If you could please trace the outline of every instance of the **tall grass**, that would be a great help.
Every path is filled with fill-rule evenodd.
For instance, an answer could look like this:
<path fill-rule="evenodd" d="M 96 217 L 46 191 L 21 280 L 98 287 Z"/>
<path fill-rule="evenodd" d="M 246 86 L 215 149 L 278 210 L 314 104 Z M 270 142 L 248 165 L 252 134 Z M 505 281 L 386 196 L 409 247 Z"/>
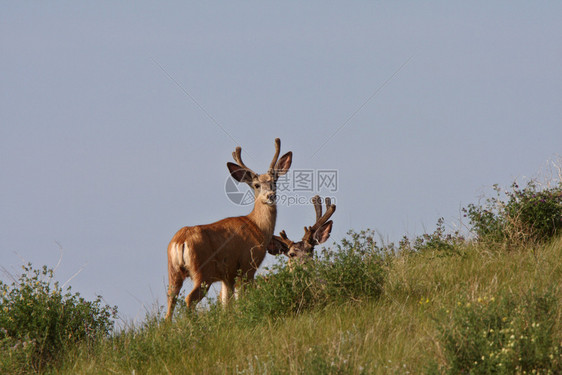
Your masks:
<path fill-rule="evenodd" d="M 206 311 L 181 311 L 172 324 L 164 324 L 158 316 L 152 315 L 143 325 L 99 341 L 97 347 L 86 350 L 79 348 L 66 356 L 57 373 L 134 373 L 279 374 L 460 373 L 464 372 L 483 373 L 498 372 L 500 362 L 474 363 L 474 353 L 480 356 L 500 353 L 511 345 L 518 347 L 523 358 L 508 356 L 503 359 L 504 373 L 521 373 L 535 367 L 543 373 L 558 373 L 560 362 L 557 356 L 562 340 L 562 262 L 562 239 L 556 239 L 546 244 L 520 247 L 509 252 L 499 251 L 477 243 L 465 243 L 449 256 L 436 256 L 435 252 L 404 252 L 378 264 L 385 269 L 384 284 L 378 295 L 352 300 L 321 304 L 300 310 L 281 310 L 277 316 L 273 310 L 260 319 L 251 318 L 253 311 L 246 317 L 248 300 L 227 309 L 213 305 Z M 511 335 L 488 336 L 482 341 L 479 336 L 487 329 L 504 329 L 485 325 L 497 316 L 517 325 L 519 341 L 512 345 Z M 521 341 L 520 336 L 529 336 L 528 342 Z M 464 332 L 466 319 L 472 322 Z M 260 291 L 258 286 L 246 295 Z M 542 310 L 547 318 L 538 319 Z M 463 347 L 477 348 L 473 350 L 458 350 Z M 533 331 L 538 323 L 541 330 Z M 274 282 L 274 274 L 267 281 Z M 534 335 L 536 344 L 530 342 Z"/>
<path fill-rule="evenodd" d="M 476 323 L 510 310 L 509 320 L 519 324 L 519 336 L 532 334 L 533 323 L 549 322 L 537 336 L 540 345 L 528 349 L 539 353 L 534 358 L 539 358 L 544 373 L 557 373 L 556 351 L 562 341 L 561 291 L 562 271 L 562 239 L 555 239 L 551 243 L 521 248 L 506 252 L 478 244 L 463 244 L 450 256 L 437 256 L 433 251 L 404 253 L 387 258 L 380 266 L 385 270 L 384 284 L 378 295 L 358 299 L 311 306 L 307 310 L 289 311 L 255 320 L 244 316 L 244 309 L 235 303 L 226 310 L 212 304 L 208 310 L 180 311 L 172 324 L 163 323 L 159 314 L 151 314 L 141 325 L 97 339 L 95 343 L 77 343 L 68 351 L 60 353 L 55 367 L 42 369 L 44 373 L 93 374 L 120 373 L 154 374 L 171 373 L 245 374 L 260 373 L 276 374 L 449 373 L 468 372 L 467 368 L 457 365 L 463 359 L 473 359 L 467 354 L 455 357 L 455 347 L 479 342 L 461 330 L 464 317 L 473 319 L 473 327 L 481 335 L 485 328 Z M 548 319 L 531 321 L 538 299 L 548 297 Z M 494 348 L 485 354 L 498 353 L 511 342 L 489 336 Z M 481 301 L 489 301 L 493 297 L 499 305 L 483 311 Z M 515 369 L 523 369 L 517 358 L 505 363 Z M 464 345 L 459 336 L 468 340 Z M 540 297 L 533 302 L 533 295 Z"/>
<path fill-rule="evenodd" d="M 434 232 L 411 239 L 404 238 L 398 245 L 378 246 L 371 231 L 350 232 L 349 236 L 308 263 L 291 267 L 282 262 L 246 289 L 239 300 L 224 308 L 211 301 L 206 309 L 190 310 L 180 307 L 172 323 L 165 323 L 159 311 L 149 315 L 143 323 L 117 333 L 96 336 L 94 341 L 76 341 L 74 346 L 61 353 L 54 364 L 39 369 L 46 373 L 79 374 L 184 374 L 457 374 L 461 373 L 488 374 L 562 373 L 562 241 L 556 228 L 545 237 L 509 237 L 509 244 L 477 234 L 476 239 L 468 241 L 458 233 L 447 233 L 440 219 Z M 495 211 L 490 230 L 498 227 L 504 216 L 515 211 Z M 536 227 L 537 219 L 527 220 L 531 230 Z M 514 228 L 507 224 L 502 230 L 507 233 Z M 556 223 L 558 216 L 543 221 Z M 547 195 L 555 201 L 557 194 Z"/>

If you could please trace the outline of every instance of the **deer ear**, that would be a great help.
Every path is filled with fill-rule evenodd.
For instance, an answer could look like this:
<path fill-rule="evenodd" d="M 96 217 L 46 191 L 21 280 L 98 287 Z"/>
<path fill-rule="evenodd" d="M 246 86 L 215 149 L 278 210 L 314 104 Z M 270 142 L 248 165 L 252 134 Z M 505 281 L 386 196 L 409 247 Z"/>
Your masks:
<path fill-rule="evenodd" d="M 228 161 L 227 166 L 228 168 L 232 177 L 239 182 L 244 182 L 248 184 L 251 184 L 254 177 L 254 173 L 245 168 L 242 167 L 237 164 Z"/>
<path fill-rule="evenodd" d="M 332 228 L 333 222 L 330 220 L 323 225 L 317 230 L 315 232 L 313 236 L 314 240 L 319 244 L 321 244 L 327 241 L 330 235 Z"/>
<path fill-rule="evenodd" d="M 273 236 L 267 247 L 268 254 L 269 253 L 273 255 L 286 254 L 289 250 L 288 246 L 284 243 L 283 243 L 281 238 L 277 236 Z"/>
<path fill-rule="evenodd" d="M 286 174 L 290 167 L 292 163 L 292 153 L 293 152 L 289 151 L 279 159 L 279 160 L 276 164 L 275 169 L 277 176 L 281 176 Z"/>

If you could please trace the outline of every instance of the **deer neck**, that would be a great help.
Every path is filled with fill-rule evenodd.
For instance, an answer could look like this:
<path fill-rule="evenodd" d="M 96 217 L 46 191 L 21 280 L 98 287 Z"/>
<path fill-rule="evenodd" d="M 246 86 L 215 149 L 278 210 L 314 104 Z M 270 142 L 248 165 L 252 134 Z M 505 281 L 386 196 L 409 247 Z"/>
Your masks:
<path fill-rule="evenodd" d="M 275 226 L 276 222 L 276 205 L 271 206 L 260 202 L 256 200 L 254 207 L 252 211 L 248 216 L 249 219 L 252 220 L 262 233 L 265 240 L 269 242 L 274 231 Z"/>

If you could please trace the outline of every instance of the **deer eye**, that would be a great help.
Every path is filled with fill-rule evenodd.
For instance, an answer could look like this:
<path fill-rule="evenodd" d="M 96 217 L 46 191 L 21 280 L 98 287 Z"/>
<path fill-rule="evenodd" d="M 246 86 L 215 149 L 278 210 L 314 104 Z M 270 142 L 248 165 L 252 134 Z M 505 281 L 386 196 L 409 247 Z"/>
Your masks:
<path fill-rule="evenodd" d="M 260 189 L 260 184 L 258 183 L 254 183 L 254 188 L 258 189 L 259 187 Z"/>

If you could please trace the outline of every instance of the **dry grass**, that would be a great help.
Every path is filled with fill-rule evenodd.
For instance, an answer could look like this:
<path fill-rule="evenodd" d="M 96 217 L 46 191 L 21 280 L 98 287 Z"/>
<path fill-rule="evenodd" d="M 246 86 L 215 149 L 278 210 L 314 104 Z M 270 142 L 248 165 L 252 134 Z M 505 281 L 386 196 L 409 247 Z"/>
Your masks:
<path fill-rule="evenodd" d="M 171 325 L 163 324 L 155 320 L 143 328 L 125 333 L 108 341 L 101 342 L 94 351 L 77 351 L 55 372 L 78 374 L 116 373 L 123 374 L 203 373 L 210 374 L 305 374 L 318 373 L 367 374 L 426 373 L 432 363 L 443 369 L 447 365 L 436 318 L 455 307 L 461 297 L 475 300 L 480 297 L 496 295 L 501 289 L 522 295 L 531 288 L 542 290 L 555 286 L 560 307 L 562 278 L 562 238 L 547 245 L 522 248 L 508 252 L 473 244 L 464 246 L 459 255 L 442 256 L 436 253 L 411 254 L 396 257 L 389 265 L 389 271 L 383 295 L 376 300 L 333 306 L 274 321 L 268 320 L 250 328 L 240 324 L 229 314 L 200 313 L 198 318 L 183 316 Z M 557 319 L 558 332 L 562 332 L 562 319 L 559 308 Z"/>

